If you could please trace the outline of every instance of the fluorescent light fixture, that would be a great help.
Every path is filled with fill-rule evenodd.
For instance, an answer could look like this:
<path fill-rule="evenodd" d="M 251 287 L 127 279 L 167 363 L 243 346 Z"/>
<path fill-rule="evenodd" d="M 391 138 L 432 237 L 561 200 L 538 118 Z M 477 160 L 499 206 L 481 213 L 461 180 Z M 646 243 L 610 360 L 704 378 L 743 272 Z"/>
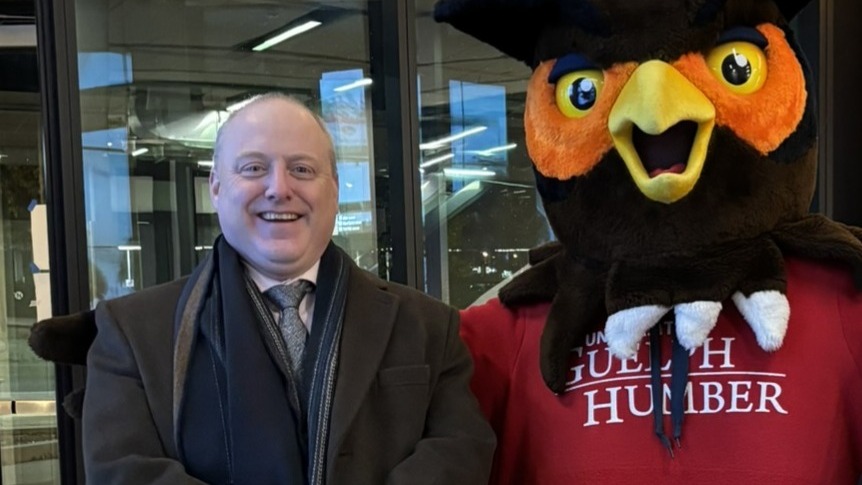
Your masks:
<path fill-rule="evenodd" d="M 322 22 L 311 20 L 291 28 L 266 40 L 252 48 L 253 51 L 260 52 L 286 40 L 306 32 L 322 25 Z"/>
<path fill-rule="evenodd" d="M 117 246 L 118 250 L 129 251 L 140 251 L 142 246 L 138 245 L 119 245 L 121 246 Z"/>
<path fill-rule="evenodd" d="M 492 177 L 496 175 L 495 171 L 483 170 L 460 169 L 456 168 L 444 168 L 444 174 L 449 177 Z"/>
<path fill-rule="evenodd" d="M 226 107 L 225 110 L 226 111 L 230 113 L 237 110 L 241 108 L 247 104 L 251 101 L 252 101 L 253 97 L 248 97 L 250 98 L 247 98 L 232 104 Z"/>
<path fill-rule="evenodd" d="M 419 149 L 426 150 L 439 148 L 448 143 L 485 131 L 489 127 L 480 125 L 465 130 L 459 133 L 426 143 L 420 144 Z"/>
<path fill-rule="evenodd" d="M 204 167 L 209 168 L 213 167 L 214 163 L 212 160 L 202 160 L 197 162 L 198 167 Z"/>
<path fill-rule="evenodd" d="M 150 151 L 149 150 L 148 148 L 139 148 L 130 153 L 132 154 L 131 155 L 136 157 L 144 154 Z"/>
<path fill-rule="evenodd" d="M 479 150 L 475 152 L 478 154 L 484 156 L 489 156 L 495 153 L 505 151 L 511 150 L 517 147 L 517 143 L 513 143 L 505 145 L 490 148 L 485 150 Z"/>
<path fill-rule="evenodd" d="M 337 87 L 332 90 L 335 92 L 342 92 L 350 90 L 356 88 L 367 86 L 372 84 L 373 82 L 371 78 L 363 78 L 358 80 L 357 80 L 347 84 Z"/>
<path fill-rule="evenodd" d="M 436 165 L 450 159 L 454 158 L 454 154 L 450 153 L 449 154 L 434 158 L 423 163 L 419 164 L 420 170 L 431 166 Z"/>

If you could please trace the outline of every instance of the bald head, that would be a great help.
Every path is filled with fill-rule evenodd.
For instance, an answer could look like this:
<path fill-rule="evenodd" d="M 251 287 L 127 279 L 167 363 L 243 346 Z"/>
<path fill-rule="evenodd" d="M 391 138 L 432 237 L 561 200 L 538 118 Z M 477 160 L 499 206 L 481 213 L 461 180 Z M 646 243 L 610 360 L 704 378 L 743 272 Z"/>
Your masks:
<path fill-rule="evenodd" d="M 223 157 L 223 150 L 224 140 L 230 129 L 232 122 L 237 119 L 242 117 L 249 110 L 262 103 L 271 102 L 283 102 L 288 103 L 296 107 L 302 113 L 306 114 L 314 119 L 327 140 L 329 147 L 329 157 L 333 176 L 337 179 L 337 168 L 334 141 L 323 119 L 302 103 L 294 98 L 290 96 L 277 92 L 270 92 L 261 95 L 255 96 L 246 101 L 241 107 L 230 113 L 227 119 L 217 131 L 213 155 L 214 168 L 218 166 L 219 159 Z"/>

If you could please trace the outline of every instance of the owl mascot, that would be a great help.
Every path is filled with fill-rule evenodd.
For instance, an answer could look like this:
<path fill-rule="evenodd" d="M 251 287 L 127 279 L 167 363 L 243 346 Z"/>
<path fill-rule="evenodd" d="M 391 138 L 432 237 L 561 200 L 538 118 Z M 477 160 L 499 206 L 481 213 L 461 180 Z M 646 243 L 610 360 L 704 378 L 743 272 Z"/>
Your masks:
<path fill-rule="evenodd" d="M 862 231 L 808 213 L 815 185 L 817 159 L 814 87 L 788 22 L 807 2 L 772 0 L 439 0 L 434 16 L 532 67 L 525 110 L 526 141 L 543 204 L 558 242 L 533 250 L 530 268 L 501 290 L 497 299 L 462 313 L 462 333 L 475 359 L 474 391 L 499 437 L 493 484 L 565 485 L 579 483 L 726 484 L 730 483 L 855 484 L 862 471 Z"/>
<path fill-rule="evenodd" d="M 808 213 L 815 183 L 817 130 L 810 75 L 787 23 L 808 1 L 802 0 L 439 0 L 434 16 L 532 67 L 525 113 L 526 138 L 544 208 L 558 241 L 531 252 L 531 265 L 488 303 L 464 311 L 461 331 L 475 358 L 474 391 L 499 437 L 493 484 L 566 485 L 579 483 L 698 484 L 854 484 L 862 470 L 862 231 Z M 94 330 L 91 313 L 37 323 L 30 342 L 40 356 L 58 362 L 83 364 Z"/>

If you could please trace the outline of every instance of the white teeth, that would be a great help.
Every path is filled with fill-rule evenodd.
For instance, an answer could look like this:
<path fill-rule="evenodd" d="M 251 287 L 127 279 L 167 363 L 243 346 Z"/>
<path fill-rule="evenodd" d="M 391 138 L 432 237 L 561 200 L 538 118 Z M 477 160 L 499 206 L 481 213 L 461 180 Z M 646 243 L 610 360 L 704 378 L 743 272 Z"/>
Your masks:
<path fill-rule="evenodd" d="M 266 212 L 260 214 L 260 217 L 268 221 L 293 221 L 298 219 L 300 215 L 293 213 L 282 213 Z"/>

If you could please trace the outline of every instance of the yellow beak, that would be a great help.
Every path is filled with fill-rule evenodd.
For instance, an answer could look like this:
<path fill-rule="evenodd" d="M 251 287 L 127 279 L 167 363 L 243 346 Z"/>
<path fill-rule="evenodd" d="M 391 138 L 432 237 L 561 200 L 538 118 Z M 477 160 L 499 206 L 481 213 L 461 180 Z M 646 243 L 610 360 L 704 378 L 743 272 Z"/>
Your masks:
<path fill-rule="evenodd" d="M 621 92 L 610 113 L 608 124 L 614 144 L 639 190 L 649 199 L 667 204 L 678 201 L 692 191 L 703 170 L 709 143 L 715 122 L 715 107 L 703 93 L 671 65 L 660 61 L 648 61 L 637 68 Z M 668 169 L 655 168 L 648 171 L 645 162 L 652 163 L 656 160 L 644 160 L 637 149 L 645 144 L 653 144 L 658 150 L 650 153 L 662 153 L 663 143 L 671 143 L 671 138 L 661 136 L 671 133 L 671 129 L 678 133 L 682 122 L 694 122 L 688 125 L 697 125 L 692 140 L 683 141 L 688 157 L 680 160 L 659 160 L 659 165 Z M 673 143 L 680 143 L 679 137 L 675 137 Z"/>

